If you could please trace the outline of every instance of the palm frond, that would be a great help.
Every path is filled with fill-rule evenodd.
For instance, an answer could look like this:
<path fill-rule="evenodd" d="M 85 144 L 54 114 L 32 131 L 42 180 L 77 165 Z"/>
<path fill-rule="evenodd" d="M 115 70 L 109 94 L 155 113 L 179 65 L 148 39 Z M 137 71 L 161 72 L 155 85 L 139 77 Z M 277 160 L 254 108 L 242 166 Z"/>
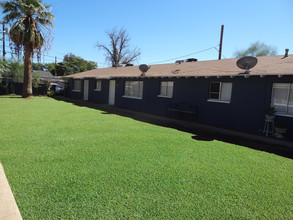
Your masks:
<path fill-rule="evenodd" d="M 46 28 L 47 29 L 50 27 L 55 27 L 54 23 L 50 20 L 51 19 L 37 17 L 36 20 L 38 24 Z"/>
<path fill-rule="evenodd" d="M 32 53 L 36 52 L 39 53 L 42 46 L 43 47 L 48 48 L 49 46 L 44 44 L 49 44 L 53 38 L 50 28 L 54 26 L 53 22 L 54 16 L 51 12 L 51 6 L 43 4 L 41 0 L 12 0 L 10 1 L 6 1 L 1 3 L 1 7 L 3 8 L 3 12 L 5 21 L 9 22 L 13 22 L 13 25 L 11 26 L 10 37 L 13 43 L 19 48 L 29 44 L 32 48 Z"/>

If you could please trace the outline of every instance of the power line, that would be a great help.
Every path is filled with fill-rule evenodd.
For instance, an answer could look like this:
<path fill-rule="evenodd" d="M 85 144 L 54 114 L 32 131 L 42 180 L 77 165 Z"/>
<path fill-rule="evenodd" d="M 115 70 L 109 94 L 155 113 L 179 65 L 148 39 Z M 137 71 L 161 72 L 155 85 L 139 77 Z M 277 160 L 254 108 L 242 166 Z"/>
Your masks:
<path fill-rule="evenodd" d="M 218 52 L 220 51 L 217 49 L 218 45 L 211 47 L 203 50 L 192 53 L 177 57 L 168 59 L 167 60 L 163 60 L 155 62 L 149 63 L 150 65 L 153 64 L 163 63 L 166 62 L 179 59 L 181 58 L 188 57 L 192 55 L 198 54 L 209 50 L 214 49 Z M 57 57 L 58 60 L 63 61 L 63 59 L 56 56 L 44 55 L 46 54 L 41 54 L 41 60 L 48 62 L 53 63 L 55 62 L 55 57 Z M 106 62 L 97 61 L 96 63 L 97 63 L 99 67 L 106 67 Z M 8 53 L 9 53 L 13 55 L 17 55 L 17 53 L 9 52 L 5 52 Z M 43 57 L 46 57 L 53 58 L 54 60 L 50 60 Z M 65 56 L 66 54 L 54 51 L 57 53 L 61 54 Z M 9 46 L 5 46 L 6 48 L 11 49 Z M 226 58 L 222 52 L 223 57 L 226 59 Z M 32 58 L 35 59 L 36 59 L 36 57 Z"/>
<path fill-rule="evenodd" d="M 222 57 L 223 56 L 226 60 L 227 59 L 225 55 L 221 52 Z M 215 49 L 219 54 L 220 52 L 215 46 Z"/>
<path fill-rule="evenodd" d="M 63 59 L 62 58 L 58 58 L 57 56 L 53 56 L 42 54 L 41 55 L 41 56 L 50 57 L 55 59 L 55 57 L 57 57 L 58 60 L 62 60 L 63 62 Z"/>
<path fill-rule="evenodd" d="M 40 60 L 43 61 L 44 64 L 44 61 L 48 63 L 54 63 L 55 61 L 56 60 L 52 60 L 56 58 L 53 56 L 42 54 L 41 55 L 41 56 Z M 98 66 L 101 67 L 107 67 L 105 63 L 106 62 L 97 62 Z M 14 56 L 15 56 L 19 55 L 15 52 L 8 51 L 5 53 L 8 53 Z M 58 58 L 56 59 L 63 61 L 63 59 L 61 58 L 56 57 Z M 34 56 L 33 59 L 33 60 L 38 59 L 38 58 Z M 51 61 L 51 59 L 47 59 L 46 57 L 53 58 Z M 6 48 L 10 49 L 9 47 Z"/>
<path fill-rule="evenodd" d="M 68 54 L 60 53 L 62 52 L 51 51 L 53 52 L 60 55 L 64 56 Z"/>
<path fill-rule="evenodd" d="M 159 61 L 150 63 L 148 64 L 153 64 L 162 63 L 170 61 L 175 60 L 186 57 L 200 53 L 213 49 L 217 47 L 218 47 L 218 45 L 207 49 L 206 49 L 199 51 L 189 54 L 178 57 L 172 58 L 167 60 Z"/>
<path fill-rule="evenodd" d="M 45 55 L 47 54 L 42 54 L 39 56 L 44 57 L 49 57 L 55 59 L 55 56 Z M 5 52 L 8 53 L 16 55 L 18 54 L 15 52 Z M 11 50 L 12 49 L 8 46 L 6 46 L 4 47 Z M 57 57 L 58 60 L 63 61 L 63 60 L 64 59 L 60 58 Z M 35 58 L 37 57 L 33 57 L 33 59 Z M 42 58 L 40 59 L 45 59 L 43 58 Z M 53 62 L 55 62 L 54 60 Z"/>

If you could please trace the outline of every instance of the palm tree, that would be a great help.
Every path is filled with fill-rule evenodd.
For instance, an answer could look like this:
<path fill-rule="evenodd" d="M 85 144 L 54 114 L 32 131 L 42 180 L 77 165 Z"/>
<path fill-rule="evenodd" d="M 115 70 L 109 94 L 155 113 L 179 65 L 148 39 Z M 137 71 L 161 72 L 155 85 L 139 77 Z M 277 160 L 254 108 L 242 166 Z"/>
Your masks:
<path fill-rule="evenodd" d="M 35 52 L 39 56 L 40 56 L 42 48 L 50 42 L 52 38 L 50 28 L 55 26 L 52 22 L 54 18 L 50 11 L 52 7 L 42 4 L 42 0 L 13 0 L 9 1 L 1 2 L 1 7 L 3 8 L 4 20 L 6 22 L 12 22 L 11 28 L 9 33 L 11 41 L 13 42 L 18 50 L 24 50 L 24 77 L 22 95 L 23 98 L 29 98 L 32 94 L 32 75 L 31 70 L 32 62 L 32 58 Z"/>

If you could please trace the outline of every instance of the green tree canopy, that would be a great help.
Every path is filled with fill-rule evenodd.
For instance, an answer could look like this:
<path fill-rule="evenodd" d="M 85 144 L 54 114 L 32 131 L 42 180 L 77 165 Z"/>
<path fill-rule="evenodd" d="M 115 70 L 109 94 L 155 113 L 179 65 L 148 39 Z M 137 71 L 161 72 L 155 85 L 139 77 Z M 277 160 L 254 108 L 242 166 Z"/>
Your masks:
<path fill-rule="evenodd" d="M 8 61 L 9 69 L 9 74 L 10 78 L 12 78 L 15 80 L 13 81 L 21 82 L 23 81 L 24 69 L 24 65 L 22 60 L 17 60 L 15 61 L 11 60 L 13 61 Z"/>
<path fill-rule="evenodd" d="M 98 68 L 97 67 L 97 63 L 92 61 L 88 61 L 71 53 L 69 53 L 64 56 L 63 62 L 60 62 L 56 64 L 57 75 L 62 76 L 66 75 L 70 75 L 76 73 L 82 72 L 94 69 Z M 53 64 L 48 64 L 48 69 L 54 76 L 55 72 L 55 65 Z"/>
<path fill-rule="evenodd" d="M 48 69 L 48 68 L 47 64 L 37 63 L 32 63 L 32 69 L 35 70 L 44 70 Z"/>
<path fill-rule="evenodd" d="M 0 61 L 0 77 L 6 77 L 6 75 L 9 70 L 9 66 L 6 61 Z"/>
<path fill-rule="evenodd" d="M 13 79 L 13 80 L 18 82 L 22 82 L 23 78 L 24 70 L 24 65 L 22 61 L 20 60 L 8 60 L 7 62 L 5 61 L 0 61 L 0 66 L 1 76 L 7 78 Z"/>
<path fill-rule="evenodd" d="M 59 76 L 69 75 L 94 69 L 98 68 L 97 67 L 97 63 L 92 61 L 88 61 L 71 53 L 69 53 L 64 56 L 63 62 L 60 62 L 56 64 L 56 69 L 58 77 Z M 55 74 L 55 63 L 47 63 L 43 64 L 39 63 L 34 63 L 32 64 L 33 70 L 47 70 L 53 74 L 54 76 Z"/>
<path fill-rule="evenodd" d="M 257 41 L 258 42 L 253 43 L 246 49 L 238 50 L 234 53 L 234 57 L 238 58 L 246 56 L 271 56 L 276 55 L 277 51 L 275 47 L 267 45 L 265 43 Z"/>

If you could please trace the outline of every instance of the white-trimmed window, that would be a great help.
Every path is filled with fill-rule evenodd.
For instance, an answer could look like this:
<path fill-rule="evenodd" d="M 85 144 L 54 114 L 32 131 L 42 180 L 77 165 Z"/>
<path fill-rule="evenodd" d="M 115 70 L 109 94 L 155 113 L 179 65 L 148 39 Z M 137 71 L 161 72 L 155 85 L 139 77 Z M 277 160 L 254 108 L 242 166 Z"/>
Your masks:
<path fill-rule="evenodd" d="M 73 91 L 81 91 L 81 80 L 77 79 L 76 78 L 73 82 Z"/>
<path fill-rule="evenodd" d="M 215 101 L 219 102 L 230 103 L 231 99 L 232 89 L 232 82 L 211 82 L 210 85 L 209 96 L 209 100 L 207 101 Z"/>
<path fill-rule="evenodd" d="M 99 80 L 96 80 L 96 84 L 95 91 L 101 91 L 101 82 L 103 81 Z"/>
<path fill-rule="evenodd" d="M 143 91 L 143 81 L 125 81 L 125 84 L 124 97 L 135 98 L 142 99 Z"/>
<path fill-rule="evenodd" d="M 284 114 L 293 115 L 293 83 L 274 83 L 273 85 L 271 102 L 271 106 L 274 106 L 276 109 L 278 114 L 279 113 Z"/>
<path fill-rule="evenodd" d="M 165 97 L 172 98 L 173 94 L 173 88 L 174 82 L 172 81 L 162 81 L 160 87 L 160 93 L 159 97 Z"/>

